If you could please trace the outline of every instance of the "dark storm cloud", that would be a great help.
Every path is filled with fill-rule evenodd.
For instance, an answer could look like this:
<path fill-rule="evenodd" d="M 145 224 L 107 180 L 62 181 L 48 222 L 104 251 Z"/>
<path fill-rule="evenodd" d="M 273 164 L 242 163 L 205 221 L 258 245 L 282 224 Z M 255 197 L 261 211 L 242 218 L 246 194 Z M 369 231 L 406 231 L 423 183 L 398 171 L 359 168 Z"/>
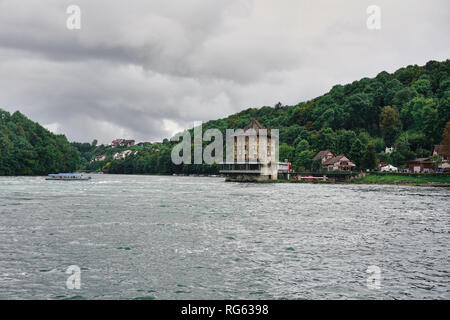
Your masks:
<path fill-rule="evenodd" d="M 449 6 L 447 1 L 344 1 L 294 1 L 243 0 L 123 1 L 89 0 L 72 1 L 50 0 L 26 0 L 19 5 L 13 0 L 0 0 L 0 107 L 12 111 L 17 109 L 56 132 L 66 134 L 70 140 L 89 141 L 95 138 L 106 143 L 116 137 L 133 138 L 140 140 L 159 140 L 189 126 L 196 120 L 207 120 L 225 116 L 248 107 L 272 105 L 279 101 L 292 104 L 323 94 L 335 84 L 349 82 L 365 76 L 374 76 L 382 70 L 392 71 L 407 64 L 422 64 L 431 59 L 442 60 L 449 57 L 449 45 L 447 40 Z M 380 5 L 382 12 L 382 28 L 378 32 L 366 29 L 366 7 L 372 4 Z M 81 30 L 71 31 L 66 28 L 66 8 L 73 3 L 79 5 L 82 12 Z"/>

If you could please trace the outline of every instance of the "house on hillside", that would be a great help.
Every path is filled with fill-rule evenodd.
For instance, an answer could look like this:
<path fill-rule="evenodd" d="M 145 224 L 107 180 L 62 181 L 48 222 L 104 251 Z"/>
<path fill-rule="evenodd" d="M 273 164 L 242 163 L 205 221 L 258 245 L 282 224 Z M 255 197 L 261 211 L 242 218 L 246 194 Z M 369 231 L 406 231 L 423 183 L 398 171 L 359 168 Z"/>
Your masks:
<path fill-rule="evenodd" d="M 322 168 L 329 171 L 337 170 L 346 171 L 351 171 L 357 166 L 343 154 L 336 156 L 329 150 L 324 150 L 319 152 L 313 157 L 312 161 L 317 161 L 315 160 L 321 159 Z"/>
<path fill-rule="evenodd" d="M 100 156 L 96 156 L 94 160 L 95 161 L 102 161 L 106 160 L 107 157 L 104 155 L 98 155 Z"/>
<path fill-rule="evenodd" d="M 384 153 L 389 154 L 393 152 L 394 151 L 394 147 L 386 147 Z"/>
<path fill-rule="evenodd" d="M 409 172 L 414 173 L 421 173 L 434 172 L 435 170 L 435 165 L 433 161 L 432 162 L 431 157 L 427 157 L 425 158 L 418 158 L 407 162 L 409 170 Z"/>
<path fill-rule="evenodd" d="M 416 173 L 439 172 L 446 172 L 450 171 L 450 153 L 446 151 L 443 145 L 434 145 L 432 156 L 428 157 L 414 159 L 406 162 L 408 166 L 408 171 L 412 173 Z M 438 163 L 431 157 L 439 155 L 442 159 L 442 163 Z"/>
<path fill-rule="evenodd" d="M 324 150 L 319 152 L 313 157 L 312 161 L 317 161 L 315 160 L 321 159 L 322 163 L 323 166 L 324 162 L 330 159 L 335 157 L 335 155 L 329 150 Z"/>
<path fill-rule="evenodd" d="M 140 142 L 136 145 L 141 146 L 149 146 L 153 144 L 150 142 Z"/>
<path fill-rule="evenodd" d="M 113 155 L 113 159 L 116 160 L 120 159 L 124 159 L 129 156 L 131 155 L 135 155 L 139 152 L 138 151 L 126 150 L 119 153 L 119 152 L 114 153 Z"/>
<path fill-rule="evenodd" d="M 398 172 L 398 168 L 390 164 L 386 164 L 388 165 L 381 166 L 381 167 L 380 171 L 383 172 Z"/>
<path fill-rule="evenodd" d="M 435 145 L 433 151 L 433 155 L 438 155 L 442 157 L 443 162 L 448 162 L 450 159 L 450 153 L 445 151 L 444 149 L 444 145 Z"/>
<path fill-rule="evenodd" d="M 325 170 L 332 171 L 336 170 L 345 171 L 352 171 L 356 166 L 353 162 L 344 155 L 342 154 L 326 160 L 325 160 L 322 165 Z"/>
<path fill-rule="evenodd" d="M 134 145 L 135 144 L 135 140 L 118 139 L 114 139 L 116 140 L 113 140 L 111 145 L 113 148 L 122 147 L 129 147 Z"/>

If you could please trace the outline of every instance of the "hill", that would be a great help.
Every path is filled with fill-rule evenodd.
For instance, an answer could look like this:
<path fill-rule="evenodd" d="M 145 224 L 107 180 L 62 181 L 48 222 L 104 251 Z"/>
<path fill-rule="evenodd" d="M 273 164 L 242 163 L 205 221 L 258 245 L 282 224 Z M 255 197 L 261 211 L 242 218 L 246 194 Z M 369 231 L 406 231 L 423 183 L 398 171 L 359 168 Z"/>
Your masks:
<path fill-rule="evenodd" d="M 207 121 L 202 129 L 216 128 L 221 130 L 242 128 L 255 118 L 266 127 L 280 130 L 280 160 L 289 159 L 297 170 L 309 170 L 313 164 L 311 159 L 320 150 L 328 149 L 337 154 L 345 154 L 361 169 L 372 169 L 378 160 L 402 167 L 405 161 L 420 157 L 430 156 L 434 145 L 441 142 L 445 125 L 450 121 L 450 60 L 440 62 L 430 61 L 424 66 L 411 65 L 391 73 L 383 71 L 373 78 L 364 78 L 345 85 L 336 85 L 328 92 L 314 99 L 289 106 L 279 103 L 273 107 L 250 108 L 222 119 Z M 64 136 L 54 135 L 36 123 L 32 122 L 18 112 L 11 115 L 1 110 L 0 129 L 0 175 L 39 174 L 61 171 L 73 171 L 77 166 L 88 171 L 102 171 L 110 173 L 138 173 L 161 174 L 183 173 L 216 174 L 219 170 L 219 165 L 174 165 L 171 161 L 171 150 L 175 144 L 166 139 L 162 145 L 147 147 L 132 147 L 133 153 L 123 159 L 114 159 L 114 154 L 131 148 L 113 149 L 103 145 L 98 146 L 96 140 L 91 144 L 73 142 L 70 146 Z M 394 147 L 395 151 L 389 154 L 383 152 L 386 147 Z M 98 155 L 105 155 L 105 160 L 92 161 Z"/>
<path fill-rule="evenodd" d="M 12 114 L 0 109 L 0 175 L 45 175 L 50 173 L 69 172 L 76 170 L 79 164 L 80 160 L 78 151 L 71 146 L 64 135 L 55 135 L 37 123 L 30 120 L 18 111 Z"/>
<path fill-rule="evenodd" d="M 450 59 L 442 62 L 430 61 L 424 66 L 414 65 L 399 69 L 393 73 L 381 72 L 374 78 L 364 78 L 345 85 L 336 85 L 328 92 L 314 99 L 289 106 L 284 106 L 280 103 L 273 107 L 250 108 L 222 119 L 208 121 L 203 125 L 203 129 L 218 128 L 224 133 L 227 128 L 233 129 L 242 128 L 254 118 L 265 126 L 280 129 L 280 159 L 289 159 L 297 170 L 308 170 L 312 165 L 311 161 L 314 154 L 320 150 L 329 149 L 336 154 L 345 154 L 357 164 L 358 169 L 373 168 L 376 159 L 400 166 L 404 165 L 404 161 L 420 157 L 430 156 L 434 144 L 440 144 L 445 124 L 450 121 Z M 217 173 L 219 168 L 202 165 L 187 165 L 175 166 L 170 161 L 170 151 L 174 144 L 166 141 L 158 152 L 144 150 L 136 155 L 122 160 L 107 161 L 96 163 L 92 169 L 103 170 L 113 173 Z M 395 147 L 395 151 L 390 154 L 383 153 L 386 147 Z"/>

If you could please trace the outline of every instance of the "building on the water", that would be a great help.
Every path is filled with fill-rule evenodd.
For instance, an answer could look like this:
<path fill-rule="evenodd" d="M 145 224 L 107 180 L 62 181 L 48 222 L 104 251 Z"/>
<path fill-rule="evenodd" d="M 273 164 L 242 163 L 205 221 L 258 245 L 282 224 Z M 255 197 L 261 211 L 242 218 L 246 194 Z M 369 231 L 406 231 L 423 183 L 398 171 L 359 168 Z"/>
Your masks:
<path fill-rule="evenodd" d="M 288 178 L 289 172 L 289 163 L 278 163 L 278 130 L 273 131 L 260 124 L 257 120 L 253 119 L 249 124 L 242 129 L 237 129 L 231 137 L 232 141 L 232 152 L 228 152 L 230 146 L 227 142 L 227 155 L 221 171 L 226 177 L 226 181 L 236 181 L 243 182 L 277 180 L 280 174 L 284 178 Z"/>

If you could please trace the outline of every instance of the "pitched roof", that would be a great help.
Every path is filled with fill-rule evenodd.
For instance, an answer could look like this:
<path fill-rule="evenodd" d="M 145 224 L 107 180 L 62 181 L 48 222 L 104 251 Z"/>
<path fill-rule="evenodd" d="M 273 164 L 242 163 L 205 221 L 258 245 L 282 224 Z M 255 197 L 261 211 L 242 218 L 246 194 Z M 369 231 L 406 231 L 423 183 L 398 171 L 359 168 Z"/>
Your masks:
<path fill-rule="evenodd" d="M 409 163 L 419 163 L 426 164 L 433 163 L 430 158 L 431 157 L 426 157 L 428 158 L 417 158 L 413 160 L 407 161 Z"/>
<path fill-rule="evenodd" d="M 434 145 L 434 148 L 433 153 L 435 152 L 439 155 L 445 155 L 447 154 L 446 149 L 450 149 L 450 147 L 446 146 L 447 145 Z M 448 147 L 449 148 L 446 148 L 444 147 Z"/>
<path fill-rule="evenodd" d="M 334 154 L 329 150 L 324 150 L 320 151 L 314 156 L 312 160 L 316 160 L 320 158 L 321 160 L 327 153 L 331 153 L 334 157 Z"/>
<path fill-rule="evenodd" d="M 345 155 L 341 154 L 341 155 L 336 156 L 327 160 L 322 164 L 327 165 L 335 164 L 335 163 L 340 161 L 341 159 L 345 157 L 346 159 Z M 349 162 L 351 162 L 350 159 Z"/>
<path fill-rule="evenodd" d="M 243 133 L 241 132 L 237 132 L 233 135 L 238 136 L 243 135 L 247 135 L 247 131 L 252 129 L 256 131 L 256 134 L 260 135 L 259 134 L 259 130 L 266 130 L 266 133 L 269 138 L 271 135 L 271 131 L 270 129 L 265 127 L 261 124 L 255 119 L 253 119 L 242 129 Z"/>
<path fill-rule="evenodd" d="M 249 124 L 248 124 L 242 129 L 245 131 L 251 129 L 259 130 L 260 129 L 268 129 L 261 125 L 256 119 L 252 119 Z"/>

